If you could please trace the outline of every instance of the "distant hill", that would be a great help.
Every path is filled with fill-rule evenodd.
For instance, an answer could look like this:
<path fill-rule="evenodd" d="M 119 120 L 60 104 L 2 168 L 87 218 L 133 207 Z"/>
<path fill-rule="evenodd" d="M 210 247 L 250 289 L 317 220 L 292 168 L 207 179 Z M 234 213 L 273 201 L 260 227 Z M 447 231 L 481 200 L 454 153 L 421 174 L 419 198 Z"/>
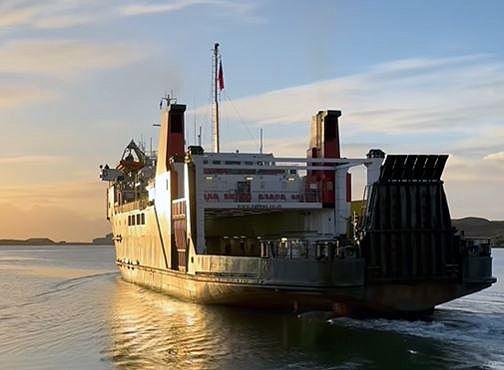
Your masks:
<path fill-rule="evenodd" d="M 112 245 L 114 244 L 113 239 L 113 235 L 111 232 L 104 237 L 97 238 L 93 239 L 92 244 L 97 245 Z"/>
<path fill-rule="evenodd" d="M 52 240 L 48 238 L 30 238 L 25 240 L 11 239 L 0 239 L 0 245 L 53 245 L 58 244 Z"/>
<path fill-rule="evenodd" d="M 11 245 L 9 246 L 18 245 L 32 245 L 30 246 L 39 245 L 113 245 L 113 236 L 111 233 L 103 237 L 96 238 L 91 242 L 70 242 L 62 241 L 56 242 L 48 238 L 31 238 L 23 240 L 19 239 L 0 239 L 0 245 Z"/>
<path fill-rule="evenodd" d="M 452 224 L 458 229 L 464 231 L 465 236 L 472 237 L 479 237 L 490 238 L 496 240 L 499 245 L 504 245 L 504 221 L 490 221 L 486 219 L 482 218 L 472 217 L 465 217 L 467 218 L 456 219 L 452 220 Z"/>

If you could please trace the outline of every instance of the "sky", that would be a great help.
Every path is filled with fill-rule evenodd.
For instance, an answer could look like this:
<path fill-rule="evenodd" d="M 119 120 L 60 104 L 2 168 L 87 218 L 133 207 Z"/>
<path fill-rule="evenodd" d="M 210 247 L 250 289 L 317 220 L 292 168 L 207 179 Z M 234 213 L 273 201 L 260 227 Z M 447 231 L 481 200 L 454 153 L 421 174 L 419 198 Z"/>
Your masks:
<path fill-rule="evenodd" d="M 105 218 L 105 184 L 98 182 L 99 164 L 115 164 L 130 139 L 143 139 L 149 148 L 151 137 L 156 147 L 160 97 L 170 92 L 189 107 L 186 115 L 188 144 L 194 143 L 194 127 L 202 126 L 204 145 L 210 150 L 211 50 L 215 41 L 221 44 L 225 83 L 222 108 L 221 145 L 224 151 L 258 151 L 259 128 L 265 130 L 264 150 L 280 155 L 304 156 L 308 141 L 310 117 L 320 109 L 341 109 L 340 132 L 344 157 L 363 157 L 370 148 L 380 148 L 389 153 L 448 153 L 450 157 L 443 178 L 453 218 L 473 216 L 504 220 L 504 1 L 315 1 L 145 0 L 1 0 L 0 11 L 0 238 L 50 237 L 56 240 L 90 240 L 111 230 Z"/>

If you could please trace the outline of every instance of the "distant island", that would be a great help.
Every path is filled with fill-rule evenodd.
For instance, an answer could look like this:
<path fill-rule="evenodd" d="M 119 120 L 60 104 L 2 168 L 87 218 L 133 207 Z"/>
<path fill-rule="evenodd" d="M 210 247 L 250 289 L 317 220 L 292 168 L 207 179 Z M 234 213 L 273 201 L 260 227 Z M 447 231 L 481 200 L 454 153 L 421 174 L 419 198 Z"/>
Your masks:
<path fill-rule="evenodd" d="M 452 220 L 452 225 L 463 232 L 465 237 L 469 239 L 489 239 L 494 247 L 499 247 L 504 248 L 504 221 L 491 221 L 483 218 L 471 217 L 465 217 L 467 218 L 456 219 Z"/>
<path fill-rule="evenodd" d="M 453 219 L 452 223 L 454 227 L 463 232 L 464 236 L 469 239 L 489 239 L 494 247 L 504 247 L 504 221 L 491 221 L 483 218 L 471 217 L 465 217 L 467 218 Z M 30 238 L 25 240 L 11 239 L 0 239 L 0 245 L 113 245 L 113 234 L 110 233 L 105 236 L 96 238 L 89 242 L 72 242 L 62 241 L 56 242 L 48 238 Z"/>
<path fill-rule="evenodd" d="M 106 236 L 93 239 L 92 242 L 73 242 L 61 241 L 57 242 L 52 240 L 49 238 L 31 238 L 23 240 L 17 239 L 0 239 L 0 245 L 113 245 L 113 234 L 109 232 Z"/>

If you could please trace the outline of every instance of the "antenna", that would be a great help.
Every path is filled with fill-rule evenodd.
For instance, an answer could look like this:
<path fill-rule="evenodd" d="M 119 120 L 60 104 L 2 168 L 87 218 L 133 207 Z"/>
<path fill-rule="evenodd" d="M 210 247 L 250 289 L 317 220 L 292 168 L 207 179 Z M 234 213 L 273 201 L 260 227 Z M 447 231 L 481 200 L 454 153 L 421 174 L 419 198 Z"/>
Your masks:
<path fill-rule="evenodd" d="M 196 109 L 195 98 L 193 94 L 193 141 L 194 139 L 193 143 L 196 143 L 197 141 L 197 124 Z"/>
<path fill-rule="evenodd" d="M 167 107 L 165 108 L 169 107 L 170 104 L 175 104 L 177 103 L 177 99 L 172 96 L 174 95 L 170 95 L 166 93 L 165 94 L 160 100 L 159 107 L 160 110 L 163 109 L 163 106 Z M 163 104 L 165 103 L 166 105 Z"/>
<path fill-rule="evenodd" d="M 263 151 L 263 128 L 260 128 L 260 152 L 262 155 Z"/>
<path fill-rule="evenodd" d="M 202 126 L 199 126 L 198 142 L 198 145 L 201 146 L 202 144 Z"/>
<path fill-rule="evenodd" d="M 213 100 L 214 106 L 213 129 L 213 148 L 214 152 L 218 153 L 220 152 L 219 133 L 219 108 L 218 85 L 218 72 L 220 55 L 219 54 L 219 43 L 215 43 L 213 53 Z"/>

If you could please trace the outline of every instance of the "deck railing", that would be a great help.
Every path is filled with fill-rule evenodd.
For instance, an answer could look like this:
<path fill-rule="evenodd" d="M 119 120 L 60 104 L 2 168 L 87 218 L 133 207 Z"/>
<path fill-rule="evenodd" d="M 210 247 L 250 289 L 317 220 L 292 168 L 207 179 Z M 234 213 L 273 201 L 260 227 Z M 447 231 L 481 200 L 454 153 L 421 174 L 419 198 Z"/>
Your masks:
<path fill-rule="evenodd" d="M 301 258 L 322 260 L 325 259 L 331 260 L 339 258 L 354 257 L 358 255 L 358 249 L 352 245 L 344 245 L 334 240 L 320 240 L 312 241 L 297 239 L 288 240 L 288 239 L 283 238 L 279 240 L 260 240 L 261 253 L 261 257 L 266 258 L 276 258 L 297 259 Z"/>
<path fill-rule="evenodd" d="M 121 205 L 116 205 L 114 208 L 116 213 L 120 213 L 129 212 L 135 210 L 144 209 L 148 206 L 152 204 L 152 202 L 147 199 L 141 199 L 126 203 L 125 203 Z"/>

